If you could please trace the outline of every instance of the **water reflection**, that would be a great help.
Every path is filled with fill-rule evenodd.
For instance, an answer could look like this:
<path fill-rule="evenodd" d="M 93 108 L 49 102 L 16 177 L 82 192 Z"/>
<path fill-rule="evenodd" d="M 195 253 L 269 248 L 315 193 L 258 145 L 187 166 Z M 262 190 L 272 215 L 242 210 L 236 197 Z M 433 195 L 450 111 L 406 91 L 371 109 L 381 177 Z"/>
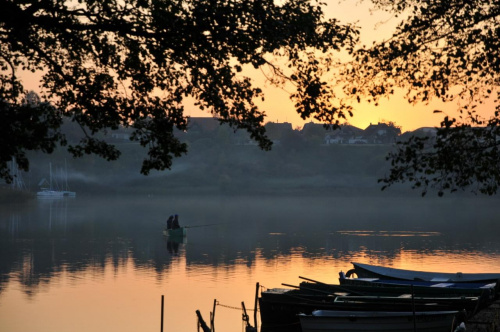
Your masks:
<path fill-rule="evenodd" d="M 263 260 L 274 260 L 289 256 L 300 256 L 310 259 L 316 258 L 349 260 L 359 257 L 383 257 L 388 260 L 398 257 L 404 252 L 418 253 L 427 255 L 464 252 L 489 254 L 498 252 L 499 248 L 497 237 L 499 226 L 486 220 L 478 220 L 471 226 L 467 220 L 454 220 L 452 227 L 445 228 L 444 223 L 393 224 L 401 230 L 368 229 L 366 220 L 359 220 L 350 224 L 349 230 L 343 222 L 332 223 L 323 217 L 307 224 L 297 222 L 292 218 L 283 218 L 288 221 L 279 223 L 268 216 L 257 218 L 243 214 L 233 217 L 241 206 L 234 204 L 234 210 L 226 211 L 226 219 L 219 219 L 220 223 L 208 227 L 192 228 L 188 238 L 182 239 L 164 238 L 161 233 L 164 216 L 162 205 L 151 203 L 138 211 L 139 202 L 117 199 L 109 204 L 91 200 L 62 200 L 38 201 L 21 208 L 3 211 L 0 229 L 3 250 L 1 255 L 2 283 L 16 272 L 25 285 L 39 284 L 41 279 L 49 279 L 63 270 L 74 273 L 90 268 L 104 268 L 108 258 L 115 267 L 130 259 L 138 266 L 154 267 L 156 271 L 168 270 L 174 259 L 180 256 L 185 257 L 186 263 L 215 266 L 228 265 L 244 261 L 247 266 L 254 266 L 258 252 Z M 208 222 L 186 212 L 181 220 L 194 225 Z M 413 230 L 417 227 L 429 230 Z M 475 227 L 483 222 L 484 227 Z"/>
<path fill-rule="evenodd" d="M 439 232 L 434 232 L 412 231 L 378 231 L 356 230 L 355 231 L 349 230 L 344 231 L 338 231 L 336 232 L 343 235 L 360 236 L 371 236 L 394 237 L 419 237 L 434 236 L 438 236 L 442 234 Z"/>
<path fill-rule="evenodd" d="M 111 307 L 116 307 L 116 299 L 124 296 L 124 305 L 131 301 L 137 304 L 132 311 L 152 310 L 151 297 L 169 290 L 169 299 L 183 299 L 182 309 L 169 301 L 169 310 L 178 313 L 170 324 L 182 331 L 194 330 L 194 309 L 207 309 L 215 297 L 237 305 L 244 299 L 249 305 L 253 302 L 253 285 L 257 280 L 269 287 L 278 287 L 283 283 L 294 283 L 299 275 L 335 283 L 337 272 L 350 269 L 350 261 L 356 261 L 419 270 L 443 270 L 479 272 L 498 272 L 500 252 L 498 210 L 497 202 L 493 200 L 458 201 L 454 199 L 423 203 L 420 199 L 399 201 L 391 207 L 377 199 L 279 197 L 274 199 L 253 197 L 195 197 L 187 198 L 165 197 L 138 199 L 134 197 L 99 198 L 89 199 L 79 197 L 73 200 L 37 201 L 22 205 L 0 208 L 0 306 L 4 307 L 7 300 L 18 303 L 17 310 L 23 310 L 27 303 L 51 305 L 52 298 L 58 296 L 67 301 L 65 293 L 79 292 L 82 301 L 93 295 L 102 301 L 98 292 L 104 286 L 115 290 L 108 301 Z M 162 235 L 165 219 L 172 211 L 180 214 L 182 226 L 192 226 L 186 239 L 170 239 Z M 82 304 L 79 310 L 88 311 L 91 304 Z M 0 322 L 8 318 L 8 312 L 0 314 Z M 11 328 L 20 323 L 9 318 Z M 221 321 L 235 322 L 229 315 Z M 116 284 L 123 284 L 124 289 L 115 289 Z M 17 295 L 18 291 L 26 296 L 25 300 Z M 20 327 L 9 331 L 23 331 Z"/>
<path fill-rule="evenodd" d="M 175 255 L 175 256 L 179 255 L 179 250 L 183 251 L 184 247 L 184 246 L 187 242 L 187 238 L 186 237 L 180 238 L 171 238 L 165 237 L 166 246 L 168 254 Z"/>

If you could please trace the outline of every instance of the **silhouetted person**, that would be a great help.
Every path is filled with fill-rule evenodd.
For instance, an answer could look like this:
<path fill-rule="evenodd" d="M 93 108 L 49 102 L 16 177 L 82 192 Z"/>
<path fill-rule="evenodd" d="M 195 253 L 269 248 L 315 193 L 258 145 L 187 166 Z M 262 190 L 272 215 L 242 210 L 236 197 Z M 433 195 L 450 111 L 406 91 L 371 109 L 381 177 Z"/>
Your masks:
<path fill-rule="evenodd" d="M 172 229 L 174 217 L 171 215 L 167 220 L 167 229 Z"/>
<path fill-rule="evenodd" d="M 178 217 L 177 213 L 174 217 L 172 228 L 172 229 L 176 229 L 180 228 Z"/>

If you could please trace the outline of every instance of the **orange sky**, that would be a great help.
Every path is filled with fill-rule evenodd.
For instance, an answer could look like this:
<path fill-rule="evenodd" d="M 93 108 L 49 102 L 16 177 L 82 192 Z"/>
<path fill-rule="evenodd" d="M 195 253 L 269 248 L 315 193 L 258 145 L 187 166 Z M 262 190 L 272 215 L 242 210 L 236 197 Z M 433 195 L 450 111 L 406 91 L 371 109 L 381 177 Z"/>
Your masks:
<path fill-rule="evenodd" d="M 439 100 L 429 105 L 410 105 L 404 98 L 402 92 L 382 101 L 376 106 L 367 103 L 355 104 L 354 117 L 347 120 L 350 124 L 363 129 L 371 124 L 381 121 L 391 121 L 402 127 L 402 131 L 411 131 L 421 127 L 432 127 L 439 126 L 444 114 L 434 114 L 433 110 L 439 109 L 444 111 L 448 114 L 453 112 L 451 105 L 443 105 Z M 335 0 L 329 0 L 324 8 L 326 18 L 336 18 L 342 23 L 355 23 L 361 27 L 361 44 L 370 45 L 374 42 L 390 37 L 392 31 L 399 21 L 385 12 L 371 10 L 370 1 Z M 291 89 L 288 91 L 266 84 L 263 75 L 258 71 L 250 74 L 257 86 L 262 87 L 265 93 L 265 101 L 257 103 L 267 115 L 266 122 L 291 122 L 294 128 L 300 127 L 313 119 L 303 120 L 295 111 L 290 97 Z M 199 110 L 192 106 L 186 106 L 187 113 L 193 116 L 210 116 L 210 114 Z"/>
<path fill-rule="evenodd" d="M 406 102 L 401 93 L 393 96 L 389 99 L 384 99 L 376 106 L 365 103 L 355 105 L 354 116 L 347 121 L 351 124 L 363 129 L 372 123 L 376 123 L 380 121 L 391 121 L 402 127 L 402 131 L 410 131 L 421 127 L 432 126 L 438 126 L 444 114 L 434 114 L 433 110 L 437 109 L 442 110 L 449 115 L 454 114 L 455 105 L 444 105 L 438 101 L 428 106 L 423 104 L 413 106 Z M 389 37 L 398 20 L 384 12 L 370 10 L 370 1 L 333 0 L 328 0 L 325 12 L 327 18 L 336 18 L 342 23 L 355 23 L 361 27 L 361 38 L 362 44 L 369 45 L 373 42 Z M 274 87 L 265 81 L 261 71 L 256 71 L 251 74 L 257 86 L 263 88 L 265 95 L 265 101 L 257 104 L 267 115 L 265 122 L 290 122 L 294 127 L 302 127 L 304 123 L 312 121 L 310 119 L 305 121 L 301 119 L 294 109 L 290 96 L 290 91 Z M 26 89 L 38 91 L 36 76 L 22 73 Z M 192 116 L 210 116 L 210 113 L 197 109 L 191 102 L 186 102 L 186 114 Z"/>

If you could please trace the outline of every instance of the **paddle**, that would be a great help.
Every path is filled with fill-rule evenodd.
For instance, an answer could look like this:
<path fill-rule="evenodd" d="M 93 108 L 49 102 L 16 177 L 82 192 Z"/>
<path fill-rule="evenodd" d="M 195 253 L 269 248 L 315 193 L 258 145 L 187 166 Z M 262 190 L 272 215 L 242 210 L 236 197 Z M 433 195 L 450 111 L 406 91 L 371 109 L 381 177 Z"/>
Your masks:
<path fill-rule="evenodd" d="M 299 277 L 299 278 L 304 280 L 309 281 L 322 285 L 333 287 L 344 292 L 350 293 L 358 295 L 366 295 L 366 293 L 358 291 L 354 291 L 354 290 L 347 288 L 349 287 L 344 287 L 340 285 L 332 285 L 324 283 L 319 281 L 304 277 L 300 276 Z"/>
<path fill-rule="evenodd" d="M 299 277 L 299 278 L 305 280 L 320 284 L 324 285 L 328 285 L 328 284 L 318 281 L 308 278 L 300 276 Z"/>
<path fill-rule="evenodd" d="M 306 290 L 323 294 L 328 295 L 336 295 L 334 292 L 322 290 L 312 288 L 301 286 L 292 285 L 284 283 L 281 284 L 284 286 L 285 286 L 301 290 L 302 289 Z"/>
<path fill-rule="evenodd" d="M 182 226 L 185 228 L 189 228 L 204 227 L 219 225 L 223 224 L 225 223 L 216 223 L 214 224 L 206 224 L 200 225 L 186 226 Z"/>

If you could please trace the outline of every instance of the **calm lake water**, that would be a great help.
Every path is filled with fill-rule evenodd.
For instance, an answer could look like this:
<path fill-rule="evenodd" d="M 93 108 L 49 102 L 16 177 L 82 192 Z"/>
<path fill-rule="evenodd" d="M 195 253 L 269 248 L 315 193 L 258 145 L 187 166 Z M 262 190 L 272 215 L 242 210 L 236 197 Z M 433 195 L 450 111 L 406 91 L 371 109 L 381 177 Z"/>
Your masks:
<path fill-rule="evenodd" d="M 423 270 L 457 272 L 500 272 L 500 202 L 498 198 L 468 197 L 421 198 L 416 195 L 412 198 L 354 196 L 350 197 L 313 195 L 308 197 L 287 196 L 239 197 L 219 196 L 191 197 L 81 197 L 59 200 L 37 200 L 25 204 L 0 206 L 0 331 L 17 332 L 160 331 L 161 295 L 165 298 L 164 331 L 197 331 L 196 309 L 200 311 L 208 323 L 216 299 L 215 326 L 217 332 L 243 331 L 241 303 L 253 310 L 257 282 L 263 288 L 283 287 L 282 283 L 299 285 L 301 276 L 329 283 L 338 283 L 338 272 L 350 270 L 352 261 Z M 167 241 L 161 234 L 166 218 L 173 213 L 179 214 L 181 224 L 190 226 L 186 240 L 180 243 Z M 253 325 L 253 311 L 249 311 L 250 318 Z"/>

